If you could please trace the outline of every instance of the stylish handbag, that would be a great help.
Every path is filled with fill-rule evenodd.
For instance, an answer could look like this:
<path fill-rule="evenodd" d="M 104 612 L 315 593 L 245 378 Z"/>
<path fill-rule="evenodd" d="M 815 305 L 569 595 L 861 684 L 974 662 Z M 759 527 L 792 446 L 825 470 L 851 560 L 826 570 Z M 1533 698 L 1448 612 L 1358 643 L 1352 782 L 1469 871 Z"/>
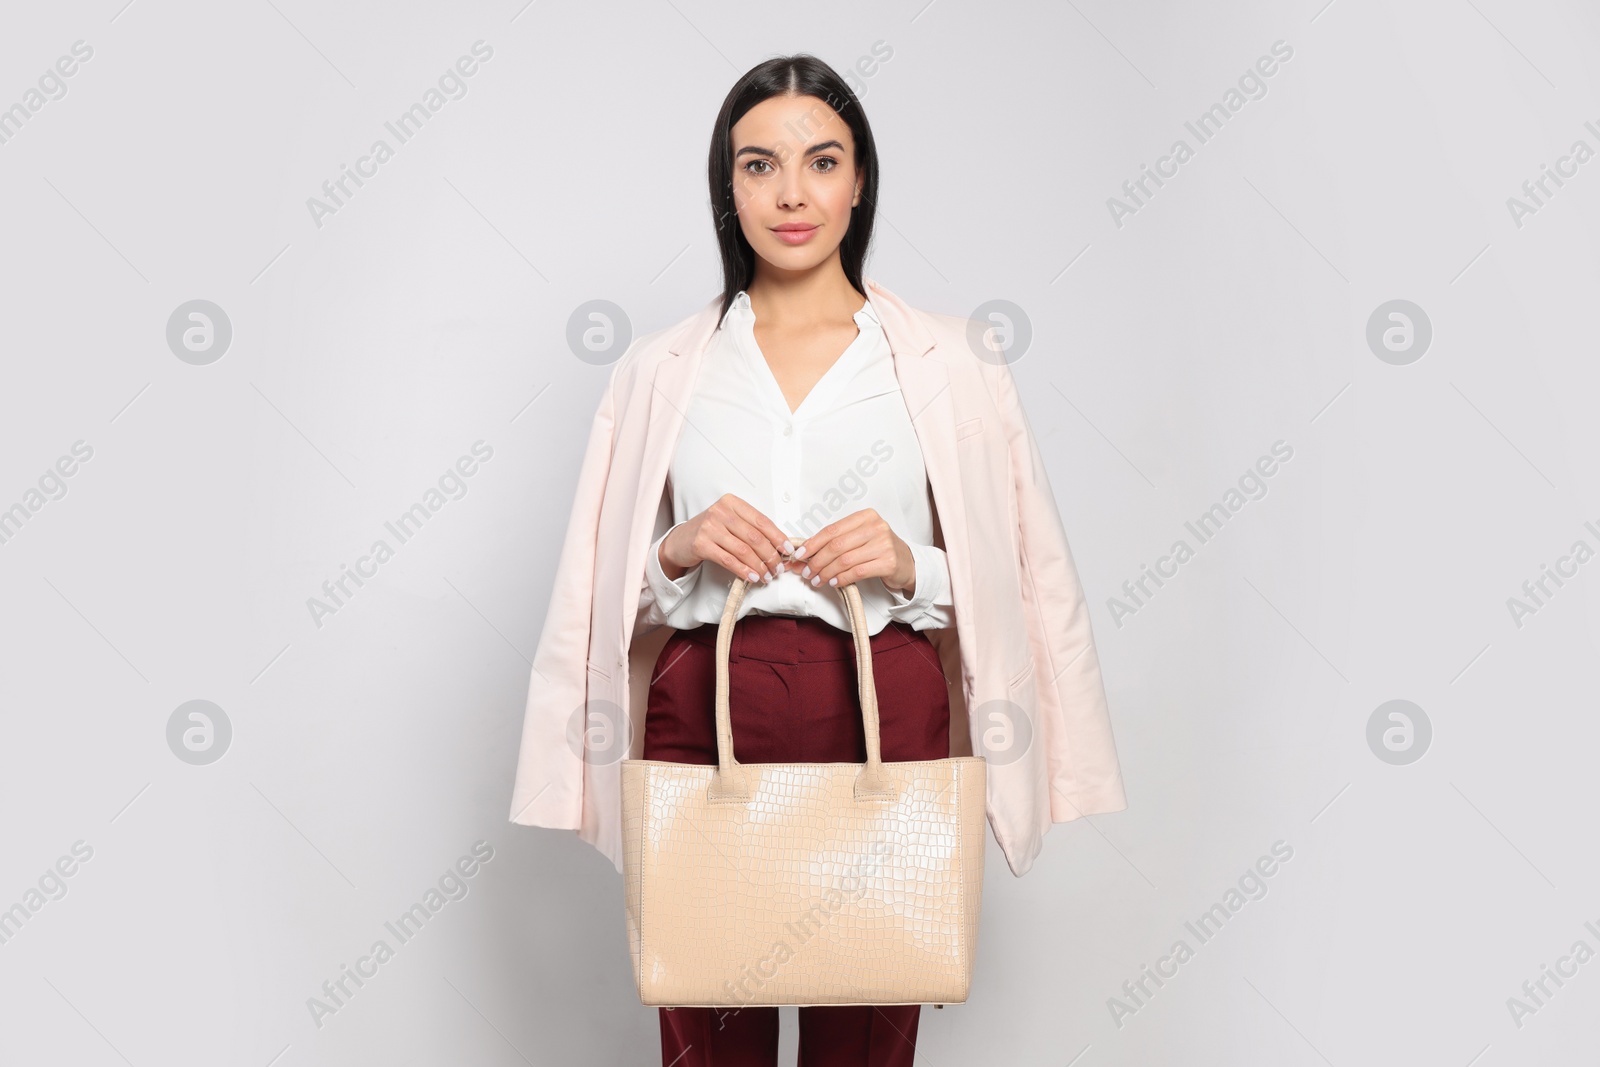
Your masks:
<path fill-rule="evenodd" d="M 881 760 L 878 706 L 864 605 L 854 583 L 839 587 L 853 631 L 867 763 L 739 763 L 734 759 L 729 704 L 728 660 L 735 618 L 747 584 L 735 575 L 719 625 L 716 650 L 716 766 L 627 758 L 620 763 L 626 910 L 631 960 L 642 1004 L 660 1006 L 874 1005 L 966 1002 L 976 952 L 986 837 L 986 762 L 980 755 L 886 763 Z"/>

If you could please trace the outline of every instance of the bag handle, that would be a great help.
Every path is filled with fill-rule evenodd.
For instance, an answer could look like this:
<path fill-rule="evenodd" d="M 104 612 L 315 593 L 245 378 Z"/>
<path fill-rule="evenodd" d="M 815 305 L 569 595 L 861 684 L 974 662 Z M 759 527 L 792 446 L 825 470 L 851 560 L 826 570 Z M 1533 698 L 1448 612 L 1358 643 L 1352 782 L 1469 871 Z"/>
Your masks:
<path fill-rule="evenodd" d="M 870 639 L 866 626 L 866 613 L 856 583 L 836 587 L 843 598 L 855 646 L 859 696 L 864 722 L 867 759 L 855 781 L 854 796 L 857 800 L 893 799 L 898 793 L 898 782 L 882 768 L 879 711 L 873 672 Z M 718 762 L 710 787 L 710 799 L 746 803 L 751 797 L 749 778 L 743 766 L 734 759 L 729 698 L 729 657 L 736 615 L 748 586 L 747 580 L 734 575 L 718 629 L 716 652 L 716 687 L 715 704 Z"/>

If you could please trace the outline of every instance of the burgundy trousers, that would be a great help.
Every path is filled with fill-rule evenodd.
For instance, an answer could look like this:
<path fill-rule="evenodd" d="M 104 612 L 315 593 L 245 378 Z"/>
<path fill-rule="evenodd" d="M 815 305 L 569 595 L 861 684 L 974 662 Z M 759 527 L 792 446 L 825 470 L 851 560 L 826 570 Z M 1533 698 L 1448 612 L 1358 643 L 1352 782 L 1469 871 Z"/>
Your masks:
<path fill-rule="evenodd" d="M 749 614 L 735 623 L 729 656 L 729 703 L 735 758 L 743 763 L 796 762 L 866 762 L 866 747 L 851 634 L 815 617 Z M 870 640 L 880 717 L 881 758 L 887 762 L 946 758 L 950 754 L 948 690 L 938 656 L 927 634 L 892 620 Z M 715 652 L 717 624 L 674 632 L 659 653 L 649 688 L 642 758 L 708 765 L 717 763 L 715 716 Z M 912 1067 L 921 1005 L 868 1006 L 800 1006 L 798 1067 Z M 737 1008 L 685 1007 L 659 1008 L 663 1067 L 777 1067 L 778 1009 L 769 1005 Z"/>

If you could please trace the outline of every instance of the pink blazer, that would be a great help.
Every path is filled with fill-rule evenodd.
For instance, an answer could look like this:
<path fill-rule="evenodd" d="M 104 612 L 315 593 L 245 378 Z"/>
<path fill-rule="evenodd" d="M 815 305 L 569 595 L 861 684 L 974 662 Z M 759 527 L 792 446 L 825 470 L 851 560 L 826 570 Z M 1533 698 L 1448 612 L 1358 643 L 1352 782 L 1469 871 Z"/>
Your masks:
<path fill-rule="evenodd" d="M 917 310 L 869 278 L 866 292 L 889 341 L 897 377 L 918 437 L 934 503 L 938 542 L 947 554 L 956 626 L 929 631 L 951 685 L 951 755 L 984 755 L 988 761 L 986 818 L 1014 876 L 1028 872 L 1052 823 L 1127 807 L 1087 605 L 1042 459 L 1007 364 L 995 350 L 979 358 L 968 340 L 980 331 L 969 319 Z M 641 755 L 648 680 L 669 627 L 632 638 L 645 564 L 671 457 L 704 353 L 718 321 L 720 296 L 674 326 L 637 337 L 614 366 L 590 432 L 530 681 L 511 806 L 512 823 L 573 830 L 622 870 L 619 761 Z M 591 746 L 596 731 L 625 731 L 606 744 Z"/>

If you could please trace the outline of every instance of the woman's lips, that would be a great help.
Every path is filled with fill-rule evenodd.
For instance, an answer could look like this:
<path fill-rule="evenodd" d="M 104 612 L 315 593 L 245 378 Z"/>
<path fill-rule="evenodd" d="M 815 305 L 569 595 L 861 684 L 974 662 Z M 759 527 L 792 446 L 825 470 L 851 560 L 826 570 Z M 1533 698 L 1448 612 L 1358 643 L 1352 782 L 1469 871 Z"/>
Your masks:
<path fill-rule="evenodd" d="M 816 233 L 819 227 L 815 226 L 808 226 L 801 228 L 776 228 L 772 231 L 778 239 L 789 245 L 797 245 L 805 243 Z"/>

